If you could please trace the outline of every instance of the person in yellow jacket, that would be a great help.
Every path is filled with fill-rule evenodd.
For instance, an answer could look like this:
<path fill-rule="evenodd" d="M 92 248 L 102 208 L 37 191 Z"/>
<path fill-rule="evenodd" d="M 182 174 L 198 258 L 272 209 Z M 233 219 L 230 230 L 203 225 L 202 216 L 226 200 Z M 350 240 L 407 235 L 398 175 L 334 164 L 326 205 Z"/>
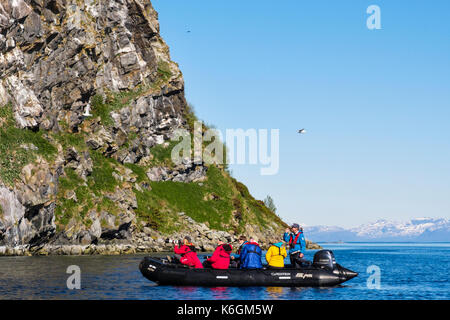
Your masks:
<path fill-rule="evenodd" d="M 268 267 L 271 268 L 277 269 L 285 267 L 284 266 L 284 260 L 287 256 L 287 252 L 284 246 L 283 247 L 283 242 L 273 243 L 272 245 L 268 250 L 266 254 L 266 259 L 268 263 Z"/>

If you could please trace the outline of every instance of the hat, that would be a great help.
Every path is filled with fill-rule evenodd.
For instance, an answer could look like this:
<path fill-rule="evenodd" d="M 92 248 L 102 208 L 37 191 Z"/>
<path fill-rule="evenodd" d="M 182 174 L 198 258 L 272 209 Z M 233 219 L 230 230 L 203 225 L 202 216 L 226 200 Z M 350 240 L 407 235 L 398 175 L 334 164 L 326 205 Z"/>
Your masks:
<path fill-rule="evenodd" d="M 224 250 L 228 252 L 231 252 L 232 251 L 232 247 L 228 244 L 224 244 L 223 247 Z"/>
<path fill-rule="evenodd" d="M 299 224 L 295 223 L 293 224 L 292 224 L 291 228 L 294 228 L 299 229 L 300 228 Z"/>

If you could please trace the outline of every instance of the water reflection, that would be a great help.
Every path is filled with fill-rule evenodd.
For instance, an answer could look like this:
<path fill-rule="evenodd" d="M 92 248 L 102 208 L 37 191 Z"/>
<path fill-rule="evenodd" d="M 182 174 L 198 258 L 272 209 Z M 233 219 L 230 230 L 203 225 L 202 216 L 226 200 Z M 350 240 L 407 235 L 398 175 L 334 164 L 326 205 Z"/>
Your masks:
<path fill-rule="evenodd" d="M 230 299 L 231 297 L 230 288 L 226 287 L 217 287 L 213 288 L 210 288 L 213 298 L 214 299 Z"/>
<path fill-rule="evenodd" d="M 197 297 L 201 295 L 200 292 L 201 289 L 198 287 L 185 287 L 179 286 L 181 287 L 176 286 L 178 287 L 174 287 L 177 292 L 175 293 L 178 295 L 180 295 L 184 297 L 184 299 L 189 300 L 193 300 L 197 299 Z"/>
<path fill-rule="evenodd" d="M 429 246 L 390 247 L 388 251 L 402 252 L 409 251 L 411 255 L 389 254 L 378 254 L 380 250 L 387 251 L 384 246 L 378 247 L 352 244 L 348 249 L 333 249 L 340 264 L 350 267 L 361 274 L 344 285 L 331 288 L 250 287 L 226 287 L 216 288 L 160 286 L 145 279 L 137 269 L 143 255 L 127 256 L 95 256 L 73 257 L 62 256 L 48 257 L 0 257 L 0 299 L 153 299 L 157 300 L 166 299 L 212 299 L 216 300 L 227 299 L 246 299 L 250 300 L 271 299 L 419 299 L 450 299 L 450 283 L 448 279 L 448 266 L 450 254 L 450 246 L 444 247 Z M 366 284 L 367 276 L 366 269 L 369 264 L 377 264 L 383 271 L 381 290 L 369 290 Z M 78 265 L 81 269 L 81 290 L 69 290 L 66 286 L 67 276 L 66 272 L 68 265 Z M 425 254 L 429 255 L 427 259 L 422 259 Z"/>
<path fill-rule="evenodd" d="M 284 287 L 268 287 L 266 289 L 269 297 L 271 298 L 269 299 L 278 299 L 282 296 Z"/>

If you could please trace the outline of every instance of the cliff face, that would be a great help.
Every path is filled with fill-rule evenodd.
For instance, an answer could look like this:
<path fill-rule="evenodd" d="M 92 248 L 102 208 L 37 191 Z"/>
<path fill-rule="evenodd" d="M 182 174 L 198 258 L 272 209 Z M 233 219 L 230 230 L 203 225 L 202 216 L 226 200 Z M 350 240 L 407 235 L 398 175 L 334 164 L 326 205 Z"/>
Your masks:
<path fill-rule="evenodd" d="M 188 160 L 177 166 L 170 162 L 171 138 L 175 128 L 192 129 L 190 122 L 195 118 L 186 103 L 182 75 L 176 63 L 170 60 L 168 47 L 160 36 L 157 14 L 149 1 L 139 0 L 0 0 L 0 245 L 14 246 L 23 245 L 40 248 L 44 245 L 81 244 L 85 246 L 114 243 L 125 243 L 146 248 L 164 248 L 163 236 L 190 233 L 206 250 L 209 243 L 219 237 L 229 237 L 248 228 L 251 233 L 267 239 L 281 230 L 285 224 L 260 202 L 253 199 L 245 187 L 230 177 L 223 167 L 195 164 Z"/>

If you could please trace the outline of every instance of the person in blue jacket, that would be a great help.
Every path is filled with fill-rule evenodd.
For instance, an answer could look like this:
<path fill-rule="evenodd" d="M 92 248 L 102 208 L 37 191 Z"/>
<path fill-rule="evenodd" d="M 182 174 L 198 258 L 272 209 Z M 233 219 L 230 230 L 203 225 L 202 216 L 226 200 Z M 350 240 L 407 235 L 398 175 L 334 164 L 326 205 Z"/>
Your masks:
<path fill-rule="evenodd" d="M 308 263 L 308 261 L 304 259 L 304 253 L 306 249 L 306 243 L 304 235 L 298 224 L 294 223 L 291 228 L 287 228 L 285 234 L 284 232 L 283 240 L 289 244 L 290 248 L 289 252 L 291 264 L 293 267 L 298 268 L 303 265 Z"/>
<path fill-rule="evenodd" d="M 235 256 L 231 256 L 232 263 L 231 261 L 232 267 L 239 268 L 241 261 L 241 253 L 244 246 L 250 242 L 247 241 L 247 237 L 243 235 L 242 234 L 239 238 L 239 247 L 237 251 L 237 255 Z"/>
<path fill-rule="evenodd" d="M 262 251 L 259 245 L 255 240 L 251 238 L 249 242 L 245 245 L 242 248 L 242 250 L 240 254 L 240 268 L 243 269 L 261 269 L 262 267 L 262 263 L 261 259 Z"/>

